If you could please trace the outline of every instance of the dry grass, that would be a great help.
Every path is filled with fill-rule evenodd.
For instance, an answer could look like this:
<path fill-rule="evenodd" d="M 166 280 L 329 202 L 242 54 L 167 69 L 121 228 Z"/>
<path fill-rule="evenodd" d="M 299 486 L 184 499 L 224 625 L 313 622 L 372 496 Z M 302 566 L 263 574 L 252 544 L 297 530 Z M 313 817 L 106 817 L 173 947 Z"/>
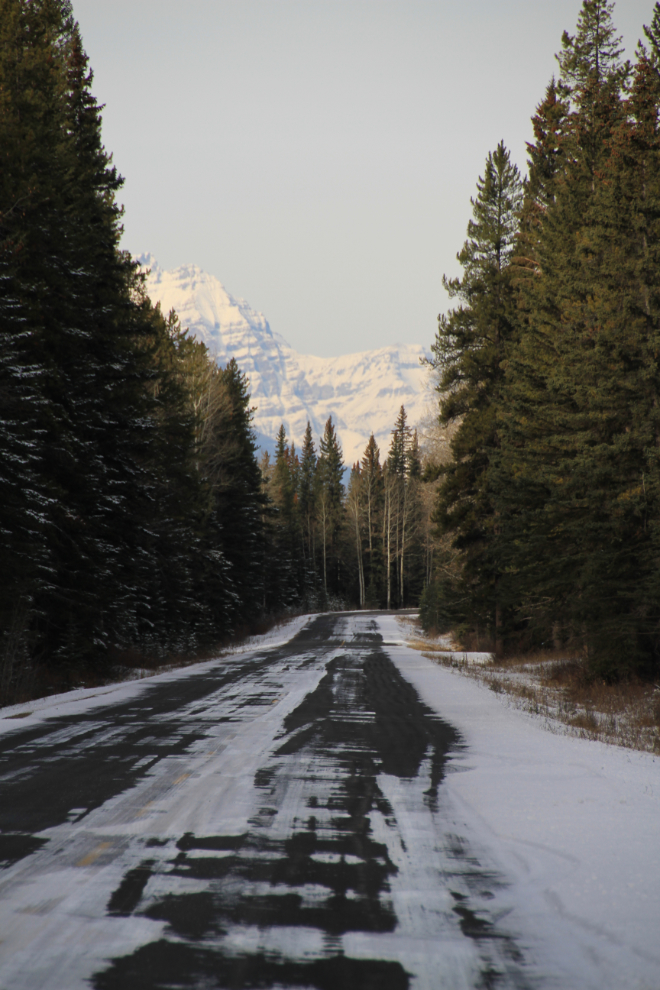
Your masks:
<path fill-rule="evenodd" d="M 546 650 L 499 660 L 492 658 L 485 662 L 473 662 L 469 653 L 452 643 L 448 636 L 436 641 L 419 636 L 409 641 L 411 645 L 435 662 L 449 667 L 488 685 L 492 691 L 503 696 L 515 707 L 543 718 L 546 725 L 551 730 L 649 752 L 660 753 L 660 686 L 634 680 L 612 684 L 590 678 L 587 673 L 585 659 L 576 653 Z"/>

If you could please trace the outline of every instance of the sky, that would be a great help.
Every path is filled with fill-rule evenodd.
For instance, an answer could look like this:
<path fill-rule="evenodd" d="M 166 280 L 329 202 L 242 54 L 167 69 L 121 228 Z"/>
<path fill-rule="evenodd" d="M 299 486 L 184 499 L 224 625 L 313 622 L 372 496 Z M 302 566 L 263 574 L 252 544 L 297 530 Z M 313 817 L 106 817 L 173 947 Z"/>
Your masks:
<path fill-rule="evenodd" d="M 432 343 L 438 314 L 450 306 L 441 278 L 461 273 L 455 257 L 465 238 L 472 196 L 487 155 L 502 139 L 522 172 L 526 166 L 525 142 L 531 139 L 531 117 L 555 68 L 563 31 L 575 32 L 580 0 L 185 0 L 72 0 L 94 75 L 94 94 L 103 105 L 103 139 L 126 183 L 119 196 L 125 207 L 123 247 L 136 254 L 150 250 L 164 269 L 193 263 L 219 278 L 233 296 L 247 299 L 298 352 L 332 356 L 399 343 Z M 653 0 L 618 0 L 614 19 L 630 58 L 653 10 Z"/>

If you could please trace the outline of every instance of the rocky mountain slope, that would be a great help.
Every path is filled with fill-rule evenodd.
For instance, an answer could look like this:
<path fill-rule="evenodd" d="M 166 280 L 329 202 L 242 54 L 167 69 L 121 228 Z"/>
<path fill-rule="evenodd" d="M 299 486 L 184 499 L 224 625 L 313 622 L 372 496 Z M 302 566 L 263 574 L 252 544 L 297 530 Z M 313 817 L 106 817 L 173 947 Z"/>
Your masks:
<path fill-rule="evenodd" d="M 253 403 L 257 408 L 254 421 L 261 446 L 271 451 L 281 422 L 299 449 L 308 419 L 317 441 L 328 417 L 332 415 L 343 449 L 346 464 L 351 464 L 360 457 L 372 430 L 384 456 L 389 448 L 390 432 L 401 404 L 405 406 L 411 426 L 420 420 L 429 401 L 426 385 L 428 373 L 420 364 L 420 358 L 428 352 L 419 344 L 398 345 L 331 358 L 299 354 L 280 335 L 273 332 L 264 316 L 254 310 L 243 300 L 232 297 L 215 277 L 195 266 L 188 265 L 169 271 L 164 271 L 150 254 L 139 257 L 142 265 L 151 270 L 147 280 L 147 291 L 154 302 L 159 301 L 165 314 L 174 307 L 184 325 L 203 341 L 222 365 L 233 357 L 249 378 Z"/>

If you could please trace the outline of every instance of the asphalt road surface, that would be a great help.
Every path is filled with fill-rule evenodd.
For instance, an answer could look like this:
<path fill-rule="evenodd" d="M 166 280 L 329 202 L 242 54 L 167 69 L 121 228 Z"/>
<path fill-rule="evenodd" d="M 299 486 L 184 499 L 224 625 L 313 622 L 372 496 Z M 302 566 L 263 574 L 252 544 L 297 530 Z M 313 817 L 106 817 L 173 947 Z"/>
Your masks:
<path fill-rule="evenodd" d="M 391 659 L 397 628 L 395 618 L 362 613 L 316 617 L 287 645 L 225 659 L 139 686 L 127 699 L 16 729 L 0 737 L 0 987 L 4 990 L 164 990 L 168 988 L 298 988 L 302 990 L 423 990 L 534 987 L 523 946 L 488 906 L 507 880 L 488 869 L 443 807 L 443 777 L 458 768 L 463 745 L 456 731 L 422 702 Z"/>

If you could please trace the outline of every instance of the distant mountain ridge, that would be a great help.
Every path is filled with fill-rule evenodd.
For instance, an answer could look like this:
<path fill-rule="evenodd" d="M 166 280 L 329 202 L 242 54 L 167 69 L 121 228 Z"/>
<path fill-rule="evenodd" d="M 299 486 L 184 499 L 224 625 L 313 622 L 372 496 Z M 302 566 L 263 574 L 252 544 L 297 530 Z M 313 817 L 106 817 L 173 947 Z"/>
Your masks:
<path fill-rule="evenodd" d="M 142 254 L 137 260 L 151 270 L 147 280 L 147 291 L 153 302 L 160 302 L 164 314 L 174 307 L 182 324 L 203 341 L 221 365 L 234 357 L 249 379 L 252 402 L 257 408 L 254 421 L 260 445 L 272 452 L 279 425 L 283 422 L 288 436 L 300 448 L 307 422 L 311 422 L 316 442 L 322 433 L 328 416 L 332 415 L 348 466 L 361 456 L 369 436 L 373 432 L 384 456 L 389 448 L 390 433 L 401 404 L 405 406 L 412 426 L 421 419 L 428 399 L 425 386 L 428 373 L 419 360 L 429 352 L 419 344 L 397 345 L 331 358 L 299 354 L 278 334 L 272 331 L 265 317 L 243 300 L 231 296 L 217 278 L 194 265 L 185 265 L 170 271 L 163 270 L 151 254 Z"/>

